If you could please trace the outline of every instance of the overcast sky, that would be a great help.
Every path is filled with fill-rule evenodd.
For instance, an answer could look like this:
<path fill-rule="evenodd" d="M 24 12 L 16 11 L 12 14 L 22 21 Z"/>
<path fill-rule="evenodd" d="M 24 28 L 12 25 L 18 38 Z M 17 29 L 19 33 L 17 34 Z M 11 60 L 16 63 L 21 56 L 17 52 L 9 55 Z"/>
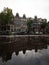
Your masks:
<path fill-rule="evenodd" d="M 40 19 L 40 17 L 43 18 L 47 18 L 45 19 L 49 20 L 49 0 L 0 0 L 0 11 L 2 11 L 4 7 L 8 7 L 12 9 L 13 11 L 14 16 L 17 12 L 20 14 L 21 17 L 23 14 L 26 14 L 27 17 L 34 17 L 36 14 Z"/>

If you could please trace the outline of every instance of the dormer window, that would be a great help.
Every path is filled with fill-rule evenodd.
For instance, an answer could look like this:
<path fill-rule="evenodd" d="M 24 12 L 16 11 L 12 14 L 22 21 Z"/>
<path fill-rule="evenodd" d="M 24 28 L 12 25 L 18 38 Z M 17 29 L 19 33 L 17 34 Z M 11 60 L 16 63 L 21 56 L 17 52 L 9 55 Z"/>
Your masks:
<path fill-rule="evenodd" d="M 16 13 L 16 17 L 19 18 L 19 13 Z"/>
<path fill-rule="evenodd" d="M 23 16 L 24 20 L 26 17 L 26 15 L 24 13 Z"/>

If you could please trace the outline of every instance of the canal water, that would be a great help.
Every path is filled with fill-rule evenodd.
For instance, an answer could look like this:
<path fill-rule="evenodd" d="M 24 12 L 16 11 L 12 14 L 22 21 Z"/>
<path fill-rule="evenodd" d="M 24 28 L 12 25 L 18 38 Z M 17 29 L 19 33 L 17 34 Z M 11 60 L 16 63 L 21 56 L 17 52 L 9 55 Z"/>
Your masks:
<path fill-rule="evenodd" d="M 17 37 L 13 38 L 0 38 L 0 65 L 49 65 L 49 38 L 41 37 Z"/>

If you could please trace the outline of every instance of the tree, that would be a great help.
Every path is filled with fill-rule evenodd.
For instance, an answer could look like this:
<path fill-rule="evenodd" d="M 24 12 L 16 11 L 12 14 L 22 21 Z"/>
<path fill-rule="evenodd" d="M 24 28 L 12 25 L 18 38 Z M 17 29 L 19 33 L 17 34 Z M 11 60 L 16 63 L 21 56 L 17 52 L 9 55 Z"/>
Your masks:
<path fill-rule="evenodd" d="M 12 24 L 14 19 L 13 12 L 12 14 L 12 9 L 7 8 L 3 8 L 5 9 L 0 13 L 0 24 L 5 24 L 3 25 L 8 24 Z"/>
<path fill-rule="evenodd" d="M 4 30 L 6 35 L 6 29 L 10 30 L 10 26 L 9 28 L 8 24 L 13 24 L 14 18 L 12 11 L 12 9 L 7 8 L 3 8 L 5 9 L 0 13 L 0 21 L 1 31 L 4 32 Z M 3 32 L 3 34 L 4 34 L 4 33 Z"/>
<path fill-rule="evenodd" d="M 47 24 L 47 20 L 45 19 L 42 20 L 41 29 L 43 29 L 43 33 L 45 33 L 45 29 Z"/>
<path fill-rule="evenodd" d="M 28 34 L 31 30 L 31 27 L 32 21 L 29 17 L 29 20 L 27 22 L 28 30 Z"/>
<path fill-rule="evenodd" d="M 49 22 L 48 20 L 46 27 L 46 33 L 49 34 Z"/>

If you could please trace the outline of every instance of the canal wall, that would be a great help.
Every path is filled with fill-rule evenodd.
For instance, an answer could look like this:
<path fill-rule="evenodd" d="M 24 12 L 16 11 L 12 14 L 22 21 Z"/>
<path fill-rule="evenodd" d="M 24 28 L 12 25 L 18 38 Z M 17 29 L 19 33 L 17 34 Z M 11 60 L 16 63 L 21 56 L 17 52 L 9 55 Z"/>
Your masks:
<path fill-rule="evenodd" d="M 49 43 L 49 35 L 15 35 L 9 36 L 3 35 L 1 36 L 0 37 L 0 44 L 1 42 L 14 43 L 20 43 L 18 42 L 25 44 L 30 44 L 28 45 L 32 44 L 36 45 L 39 44 L 40 46 L 40 41 L 42 45 L 46 43 L 47 43 L 47 40 Z"/>

